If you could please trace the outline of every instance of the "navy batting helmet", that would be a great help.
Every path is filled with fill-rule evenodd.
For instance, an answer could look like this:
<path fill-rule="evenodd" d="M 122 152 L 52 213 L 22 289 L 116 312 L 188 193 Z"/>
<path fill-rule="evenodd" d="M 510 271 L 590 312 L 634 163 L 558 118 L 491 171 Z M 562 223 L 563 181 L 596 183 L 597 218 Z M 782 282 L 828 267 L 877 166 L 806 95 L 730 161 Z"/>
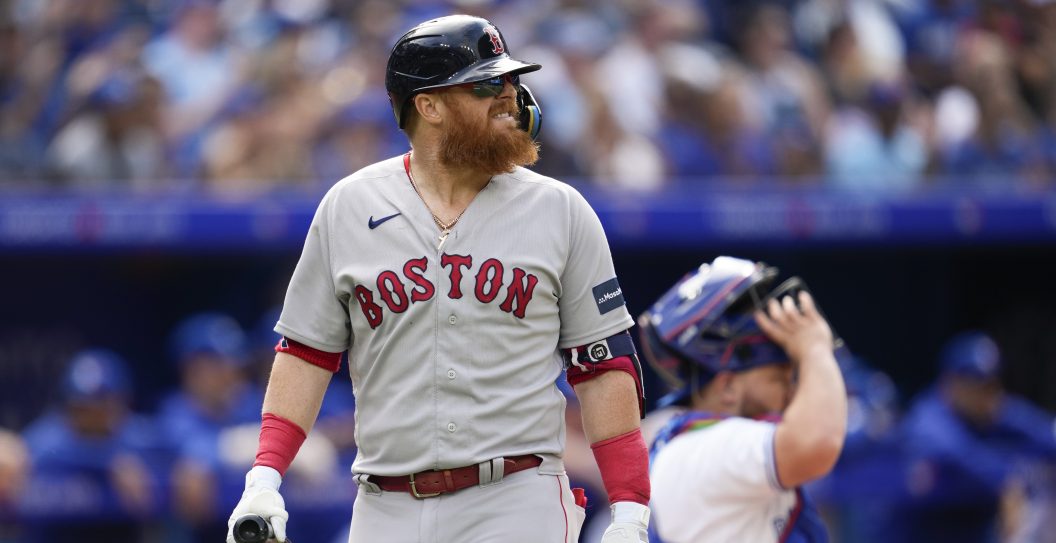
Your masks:
<path fill-rule="evenodd" d="M 414 95 L 424 91 L 467 83 L 477 83 L 509 74 L 516 75 L 539 70 L 541 65 L 512 59 L 504 38 L 497 28 L 486 19 L 465 15 L 453 15 L 427 21 L 410 30 L 399 39 L 391 51 L 387 66 L 386 87 L 397 123 L 401 129 L 405 128 L 407 107 Z M 517 98 L 521 113 L 521 127 L 534 137 L 538 132 L 541 116 L 539 108 L 527 86 L 518 85 Z"/>
<path fill-rule="evenodd" d="M 674 391 L 660 400 L 660 406 L 686 402 L 694 391 L 720 371 L 741 371 L 768 364 L 788 363 L 789 359 L 782 349 L 771 341 L 755 322 L 753 313 L 772 299 L 794 294 L 807 288 L 801 279 L 794 276 L 772 289 L 779 272 L 777 268 L 743 259 L 721 256 L 685 277 L 669 290 L 648 310 L 639 317 L 640 337 L 645 358 Z"/>

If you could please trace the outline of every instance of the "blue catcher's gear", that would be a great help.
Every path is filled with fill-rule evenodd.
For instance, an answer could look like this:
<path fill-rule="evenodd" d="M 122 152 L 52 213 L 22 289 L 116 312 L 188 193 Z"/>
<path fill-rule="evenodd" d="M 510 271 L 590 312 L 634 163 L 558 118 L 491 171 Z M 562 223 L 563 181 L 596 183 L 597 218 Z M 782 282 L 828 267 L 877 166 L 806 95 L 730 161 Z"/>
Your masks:
<path fill-rule="evenodd" d="M 777 268 L 737 258 L 722 256 L 685 277 L 667 292 L 647 311 L 638 318 L 644 356 L 674 391 L 658 401 L 660 406 L 686 402 L 694 391 L 721 371 L 741 371 L 768 364 L 789 363 L 788 356 L 764 334 L 755 321 L 753 314 L 756 309 L 762 309 L 770 299 L 796 294 L 807 287 L 799 277 L 790 278 L 776 288 L 770 289 L 779 273 Z"/>

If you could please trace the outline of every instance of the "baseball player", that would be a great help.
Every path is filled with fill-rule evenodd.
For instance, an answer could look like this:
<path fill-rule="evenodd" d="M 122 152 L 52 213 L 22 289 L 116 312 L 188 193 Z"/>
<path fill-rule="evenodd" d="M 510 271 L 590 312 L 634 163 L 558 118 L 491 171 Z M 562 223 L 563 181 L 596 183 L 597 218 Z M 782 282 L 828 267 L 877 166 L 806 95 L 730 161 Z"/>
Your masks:
<path fill-rule="evenodd" d="M 677 403 L 685 408 L 658 433 L 651 452 L 653 540 L 670 543 L 716 541 L 827 541 L 826 531 L 799 486 L 826 474 L 834 466 L 843 444 L 847 411 L 844 384 L 833 353 L 833 334 L 798 277 L 772 288 L 778 270 L 760 263 L 721 256 L 693 272 L 662 296 L 639 320 L 645 356 L 675 388 L 660 404 Z"/>
<path fill-rule="evenodd" d="M 628 329 L 632 326 L 600 222 L 584 199 L 571 187 L 522 168 L 536 160 L 539 108 L 519 77 L 541 66 L 512 59 L 502 33 L 487 20 L 458 14 L 424 22 L 400 38 L 389 55 L 386 82 L 396 121 L 410 141 L 411 152 L 364 168 L 336 184 L 323 199 L 312 223 L 275 330 L 282 335 L 264 402 L 259 451 L 232 519 L 251 512 L 271 520 L 277 540 L 284 541 L 287 516 L 279 490 L 281 477 L 313 423 L 327 384 L 346 350 L 356 398 L 356 443 L 360 446 L 351 470 L 360 490 L 352 512 L 350 540 L 398 542 L 576 542 L 585 510 L 569 486 L 563 464 L 565 399 L 554 382 L 564 369 L 581 402 L 584 424 L 612 506 L 612 522 L 602 540 L 607 543 L 644 541 L 649 517 L 648 452 L 639 428 L 643 402 L 640 369 Z"/>
<path fill-rule="evenodd" d="M 1052 541 L 1052 518 L 1042 521 L 1031 517 L 1048 513 L 1044 504 L 1053 488 L 1046 488 L 1046 473 L 1056 469 L 1056 419 L 1024 398 L 1006 391 L 1001 381 L 1002 353 L 993 338 L 981 331 L 964 331 L 949 340 L 940 351 L 938 380 L 914 399 L 902 422 L 898 433 L 912 482 L 890 509 L 886 535 L 889 541 L 982 543 L 994 541 Z M 1030 491 L 1019 512 L 1012 508 L 1017 480 L 1022 480 Z"/>

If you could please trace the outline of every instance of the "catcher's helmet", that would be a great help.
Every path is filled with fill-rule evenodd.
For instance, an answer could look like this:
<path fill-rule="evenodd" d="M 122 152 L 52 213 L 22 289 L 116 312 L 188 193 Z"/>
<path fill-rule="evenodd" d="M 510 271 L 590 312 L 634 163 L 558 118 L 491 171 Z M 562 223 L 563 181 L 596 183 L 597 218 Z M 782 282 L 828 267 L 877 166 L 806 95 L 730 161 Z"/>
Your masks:
<path fill-rule="evenodd" d="M 768 364 L 788 363 L 789 359 L 782 349 L 771 341 L 758 326 L 753 317 L 754 310 L 763 307 L 772 298 L 795 294 L 807 288 L 799 277 L 790 278 L 775 288 L 771 288 L 778 275 L 778 269 L 764 264 L 722 255 L 682 279 L 639 317 L 640 337 L 645 358 L 674 391 L 660 400 L 660 406 L 687 402 L 693 391 L 721 371 L 741 371 Z"/>
<path fill-rule="evenodd" d="M 505 40 L 497 28 L 486 19 L 465 15 L 452 15 L 424 22 L 404 34 L 393 47 L 387 64 L 386 87 L 396 120 L 401 129 L 405 128 L 407 106 L 413 95 L 423 91 L 461 84 L 479 82 L 508 74 L 515 75 L 539 70 L 541 65 L 511 59 Z M 518 87 L 518 104 L 521 110 L 521 127 L 535 137 L 539 129 L 540 112 L 532 94 L 523 84 Z"/>

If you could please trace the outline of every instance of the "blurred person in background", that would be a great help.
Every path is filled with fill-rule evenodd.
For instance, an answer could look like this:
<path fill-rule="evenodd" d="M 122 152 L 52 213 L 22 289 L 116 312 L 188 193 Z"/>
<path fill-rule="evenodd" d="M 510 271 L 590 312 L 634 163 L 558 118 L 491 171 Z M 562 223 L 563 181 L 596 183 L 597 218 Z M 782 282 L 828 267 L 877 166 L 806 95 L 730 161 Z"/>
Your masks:
<path fill-rule="evenodd" d="M 992 183 L 1007 183 L 1009 175 L 1016 175 L 1037 183 L 1047 183 L 1049 171 L 1046 164 L 1038 122 L 1027 107 L 1019 92 L 1009 50 L 997 35 L 979 31 L 963 37 L 955 59 L 955 73 L 960 83 L 971 95 L 970 114 L 974 114 L 976 120 L 964 136 L 942 143 L 940 150 L 943 172 L 959 182 Z M 937 119 L 936 123 L 943 124 L 945 119 Z M 943 112 L 940 98 L 939 114 Z"/>
<path fill-rule="evenodd" d="M 763 1 L 749 2 L 738 8 L 736 50 L 745 65 L 747 81 L 743 88 L 744 111 L 749 115 L 747 121 L 770 137 L 776 153 L 779 174 L 793 178 L 816 176 L 822 172 L 820 152 L 822 145 L 825 120 L 829 114 L 830 104 L 821 78 L 816 67 L 792 48 L 792 37 L 788 12 L 779 2 Z"/>
<path fill-rule="evenodd" d="M 161 91 L 156 79 L 128 74 L 119 74 L 111 77 L 92 93 L 85 103 L 85 110 L 75 117 L 57 133 L 48 150 L 49 169 L 67 184 L 78 187 L 123 185 L 129 182 L 137 186 L 157 185 L 166 172 L 166 153 L 160 121 L 160 113 L 162 105 Z"/>
<path fill-rule="evenodd" d="M 321 68 L 312 61 L 337 63 L 335 58 L 325 58 L 334 55 L 336 46 L 326 51 L 311 51 L 315 33 L 310 25 L 295 25 L 287 23 L 268 45 L 256 53 L 250 60 L 238 93 L 255 97 L 243 109 L 244 115 L 239 115 L 230 122 L 217 121 L 215 129 L 206 130 L 203 145 L 208 186 L 245 191 L 282 184 L 302 184 L 314 180 L 311 158 L 311 152 L 325 120 L 335 113 L 338 105 L 327 99 L 320 81 Z M 228 103 L 236 102 L 243 97 L 232 95 Z M 324 58 L 312 59 L 306 49 Z"/>
<path fill-rule="evenodd" d="M 986 543 L 998 541 L 998 518 L 1003 496 L 1020 488 L 1013 485 L 1014 477 L 1037 467 L 1051 467 L 1056 459 L 1056 419 L 1020 397 L 1006 392 L 1001 383 L 1001 354 L 995 342 L 983 332 L 969 331 L 954 337 L 944 347 L 940 357 L 940 374 L 936 385 L 917 398 L 903 420 L 899 435 L 908 465 L 906 476 L 906 496 L 894 509 L 889 524 L 891 540 L 907 542 L 931 542 Z"/>
<path fill-rule="evenodd" d="M 1023 42 L 1015 56 L 1016 72 L 1024 98 L 1035 113 L 1043 117 L 1052 107 L 1054 87 L 1056 83 L 1056 2 L 1048 0 L 1038 0 L 1021 3 L 1023 21 Z"/>
<path fill-rule="evenodd" d="M 869 85 L 862 102 L 855 104 L 848 104 L 838 109 L 828 120 L 824 151 L 826 172 L 831 183 L 837 186 L 853 189 L 903 191 L 920 186 L 929 160 L 929 151 L 924 135 L 913 122 L 914 103 L 902 83 L 875 81 Z"/>
<path fill-rule="evenodd" d="M 28 21 L 17 21 L 9 15 L 0 15 L 3 28 L 1 34 L 3 42 L 0 48 L 0 140 L 0 173 L 5 181 L 45 178 L 47 173 L 45 157 L 47 147 L 54 131 L 61 103 L 61 80 L 65 59 L 65 45 L 60 34 L 43 32 Z"/>
<path fill-rule="evenodd" d="M 659 54 L 665 79 L 666 105 L 662 128 L 657 138 L 666 160 L 667 175 L 676 179 L 693 180 L 722 177 L 744 182 L 756 177 L 771 176 L 777 173 L 776 157 L 769 138 L 746 122 L 745 105 L 741 99 L 746 81 L 743 68 L 725 52 L 714 47 L 680 44 L 670 44 Z"/>
<path fill-rule="evenodd" d="M 160 82 L 166 97 L 163 119 L 166 139 L 171 144 L 176 176 L 194 176 L 198 174 L 204 130 L 236 90 L 244 77 L 244 60 L 237 50 L 225 39 L 225 29 L 216 4 L 209 0 L 181 0 L 175 8 L 170 27 L 142 49 L 142 62 L 148 72 Z"/>
<path fill-rule="evenodd" d="M 955 51 L 963 33 L 969 30 L 977 15 L 978 0 L 923 0 L 918 2 L 891 2 L 893 14 L 906 44 L 907 52 L 906 64 L 913 80 L 926 97 L 934 97 L 954 82 Z"/>
<path fill-rule="evenodd" d="M 225 532 L 224 518 L 219 505 L 233 494 L 237 496 L 242 483 L 240 471 L 227 469 L 225 456 L 233 453 L 224 438 L 225 431 L 246 424 L 258 424 L 262 391 L 251 382 L 246 374 L 247 355 L 245 334 L 241 326 L 231 317 L 221 313 L 209 312 L 192 315 L 180 322 L 172 332 L 169 342 L 170 353 L 180 372 L 180 388 L 163 399 L 158 409 L 158 424 L 171 439 L 171 445 L 177 457 L 171 476 L 175 512 L 194 534 L 196 540 L 205 541 Z"/>
<path fill-rule="evenodd" d="M 538 72 L 533 78 L 533 91 L 547 107 L 547 129 L 539 140 L 541 158 L 534 167 L 541 174 L 558 177 L 585 177 L 590 175 L 594 156 L 600 156 L 599 143 L 593 136 L 599 133 L 599 122 L 609 126 L 613 123 L 606 99 L 592 73 L 597 60 L 610 48 L 618 34 L 613 28 L 614 10 L 611 5 L 597 6 L 598 11 L 588 11 L 587 6 L 572 3 L 562 6 L 540 22 L 535 34 L 536 40 L 525 48 L 526 57 L 539 59 L 540 63 L 549 66 L 545 72 Z"/>
<path fill-rule="evenodd" d="M 595 64 L 590 73 L 595 82 L 604 82 L 595 88 L 604 99 L 609 115 L 601 114 L 589 137 L 598 141 L 591 171 L 595 178 L 633 189 L 657 189 L 665 182 L 665 163 L 657 139 L 660 134 L 665 98 L 664 80 L 658 55 L 666 45 L 693 38 L 701 34 L 706 26 L 702 12 L 691 2 L 682 0 L 670 2 L 629 2 L 625 17 L 626 30 L 617 36 L 615 42 Z"/>
<path fill-rule="evenodd" d="M 30 468 L 28 449 L 21 435 L 13 431 L 0 427 L 0 542 L 17 541 L 18 527 L 18 505 L 25 490 Z"/>
<path fill-rule="evenodd" d="M 130 412 L 132 384 L 127 363 L 115 353 L 102 349 L 87 349 L 73 356 L 59 387 L 59 403 L 26 428 L 23 435 L 29 450 L 32 470 L 27 492 L 21 495 L 20 511 L 24 529 L 24 541 L 41 543 L 72 540 L 88 542 L 120 542 L 137 543 L 147 540 L 149 523 L 166 504 L 159 492 L 164 471 L 163 457 L 153 423 Z"/>
<path fill-rule="evenodd" d="M 387 99 L 382 93 L 371 90 L 366 92 L 338 112 L 323 125 L 319 142 L 313 149 L 313 168 L 318 179 L 339 179 L 351 171 L 356 171 L 376 161 L 380 157 L 396 155 L 406 147 L 406 139 L 394 129 Z"/>
<path fill-rule="evenodd" d="M 684 411 L 670 419 L 652 444 L 650 476 L 653 484 L 653 540 L 671 543 L 711 541 L 827 541 L 826 528 L 800 486 L 826 475 L 835 464 L 843 446 L 847 420 L 847 396 L 835 356 L 833 334 L 801 280 L 795 277 L 775 286 L 778 270 L 760 263 L 724 256 L 704 265 L 677 283 L 639 318 L 644 356 L 674 390 L 659 404 L 684 406 Z"/>

